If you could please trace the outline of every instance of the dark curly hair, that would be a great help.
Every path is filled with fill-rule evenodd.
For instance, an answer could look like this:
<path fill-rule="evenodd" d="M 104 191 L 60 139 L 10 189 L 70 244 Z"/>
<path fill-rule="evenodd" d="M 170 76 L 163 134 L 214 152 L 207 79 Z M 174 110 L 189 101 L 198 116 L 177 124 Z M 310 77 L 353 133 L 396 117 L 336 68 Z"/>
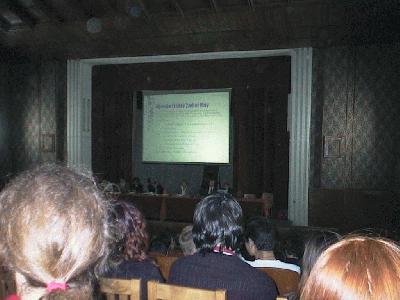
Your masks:
<path fill-rule="evenodd" d="M 132 204 L 122 201 L 118 201 L 115 205 L 114 210 L 115 214 L 116 230 L 119 237 L 116 246 L 116 251 L 115 255 L 117 259 L 141 261 L 145 260 L 147 257 L 147 251 L 149 244 L 149 238 L 147 233 L 145 220 L 141 212 Z"/>
<path fill-rule="evenodd" d="M 202 252 L 211 251 L 213 247 L 219 245 L 233 250 L 237 250 L 241 247 L 243 229 L 242 228 L 242 210 L 239 204 L 231 195 L 227 194 L 217 193 L 208 196 L 202 199 L 197 205 L 194 213 L 193 222 L 193 227 L 192 231 L 193 235 L 193 240 L 197 248 Z"/>

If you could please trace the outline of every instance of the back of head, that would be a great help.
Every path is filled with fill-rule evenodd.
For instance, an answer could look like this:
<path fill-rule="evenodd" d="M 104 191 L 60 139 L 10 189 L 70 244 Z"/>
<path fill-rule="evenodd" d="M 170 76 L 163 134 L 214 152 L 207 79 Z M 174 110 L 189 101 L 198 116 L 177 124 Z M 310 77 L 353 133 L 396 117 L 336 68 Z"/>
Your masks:
<path fill-rule="evenodd" d="M 179 243 L 182 251 L 184 255 L 190 255 L 195 253 L 196 251 L 196 247 L 193 241 L 193 237 L 192 230 L 193 226 L 189 225 L 183 228 L 179 236 Z"/>
<path fill-rule="evenodd" d="M 122 201 L 118 201 L 114 207 L 116 231 L 119 239 L 116 244 L 116 259 L 142 261 L 147 258 L 147 252 L 149 244 L 149 240 L 145 220 L 141 212 L 132 204 Z"/>
<path fill-rule="evenodd" d="M 327 249 L 331 245 L 337 242 L 341 239 L 341 236 L 335 232 L 331 231 L 317 231 L 312 234 L 307 240 L 305 244 L 305 247 L 302 260 L 302 273 L 300 282 L 299 286 L 302 288 L 310 273 L 315 263 L 323 251 Z"/>
<path fill-rule="evenodd" d="M 206 251 L 210 251 L 216 246 L 236 250 L 240 247 L 243 230 L 241 225 L 242 221 L 242 209 L 238 202 L 228 194 L 217 193 L 203 198 L 197 205 L 194 213 L 193 222 L 193 227 L 192 231 L 193 235 L 193 239 L 197 249 L 203 252 Z"/>
<path fill-rule="evenodd" d="M 267 219 L 263 217 L 256 217 L 251 219 L 250 219 L 246 226 L 245 235 L 246 240 L 251 239 L 254 243 L 258 250 L 263 251 L 273 251 L 275 244 L 275 229 L 271 223 Z"/>
<path fill-rule="evenodd" d="M 385 239 L 359 236 L 350 236 L 329 247 L 326 251 L 321 254 L 310 274 L 301 293 L 300 299 L 330 299 L 334 300 L 355 299 L 359 300 L 392 299 L 400 299 L 400 248 L 393 242 Z"/>
<path fill-rule="evenodd" d="M 89 281 L 89 271 L 99 262 L 100 258 L 107 256 L 108 246 L 107 204 L 104 200 L 103 195 L 96 187 L 90 178 L 77 174 L 66 168 L 55 165 L 45 165 L 30 171 L 24 172 L 13 180 L 0 194 L 0 242 L 5 260 L 10 268 L 16 271 L 19 278 L 26 284 L 18 287 L 20 293 L 25 294 L 34 293 L 45 297 L 41 299 L 90 299 L 91 291 Z M 45 287 L 55 283 L 65 283 L 70 287 L 64 292 L 47 292 Z"/>

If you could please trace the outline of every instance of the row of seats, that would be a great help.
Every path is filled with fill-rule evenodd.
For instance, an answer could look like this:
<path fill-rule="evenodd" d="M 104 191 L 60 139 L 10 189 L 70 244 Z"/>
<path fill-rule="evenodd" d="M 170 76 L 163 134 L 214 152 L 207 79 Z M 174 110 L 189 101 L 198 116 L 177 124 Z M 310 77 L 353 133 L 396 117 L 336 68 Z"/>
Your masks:
<path fill-rule="evenodd" d="M 213 300 L 221 300 L 226 299 L 226 291 L 220 290 L 213 291 L 209 290 L 177 286 L 153 281 L 148 282 L 148 300 L 167 300 L 171 299 L 182 300 L 190 299 Z M 140 287 L 140 279 L 126 280 L 122 279 L 100 278 L 100 292 L 104 294 L 107 300 L 113 300 L 117 299 L 124 300 L 140 300 L 140 296 L 141 292 Z M 297 287 L 298 281 L 298 276 L 296 272 L 280 269 L 262 268 L 277 284 L 278 290 L 281 295 L 293 290 Z M 15 282 L 11 273 L 2 271 L 0 275 L 0 299 L 4 299 L 8 295 L 15 293 Z M 178 257 L 164 256 L 158 256 L 156 260 L 160 267 L 162 274 L 167 278 L 170 266 Z M 276 299 L 286 299 L 283 296 Z"/>
<path fill-rule="evenodd" d="M 156 281 L 149 281 L 147 285 L 148 295 L 148 300 L 227 300 L 227 295 L 225 290 L 210 290 L 186 287 L 178 286 L 164 283 L 160 283 Z M 125 280 L 121 279 L 102 278 L 100 281 L 100 289 L 101 293 L 105 294 L 107 300 L 116 300 L 117 298 L 121 300 L 140 300 L 141 290 L 140 292 L 141 283 L 140 279 Z M 284 297 L 277 297 L 276 300 L 284 300 Z"/>

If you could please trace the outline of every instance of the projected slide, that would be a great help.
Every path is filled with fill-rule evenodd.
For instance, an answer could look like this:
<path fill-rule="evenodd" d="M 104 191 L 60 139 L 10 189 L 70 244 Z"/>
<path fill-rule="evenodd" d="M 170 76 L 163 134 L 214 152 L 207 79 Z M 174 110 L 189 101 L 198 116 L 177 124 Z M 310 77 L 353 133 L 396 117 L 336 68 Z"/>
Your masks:
<path fill-rule="evenodd" d="M 143 91 L 143 162 L 192 163 L 229 163 L 229 132 L 230 90 L 165 91 Z"/>

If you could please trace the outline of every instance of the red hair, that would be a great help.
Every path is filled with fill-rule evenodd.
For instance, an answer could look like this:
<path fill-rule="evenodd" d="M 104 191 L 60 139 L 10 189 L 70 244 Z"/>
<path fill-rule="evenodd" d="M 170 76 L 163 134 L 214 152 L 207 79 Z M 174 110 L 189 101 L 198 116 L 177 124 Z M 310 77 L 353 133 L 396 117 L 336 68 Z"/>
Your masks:
<path fill-rule="evenodd" d="M 398 245 L 391 241 L 385 239 L 361 236 L 350 236 L 330 246 L 325 252 L 323 252 L 312 269 L 309 277 L 305 283 L 300 296 L 300 300 L 316 299 L 325 300 L 354 299 L 361 300 L 366 299 L 370 300 L 379 299 L 400 299 L 400 249 Z"/>

